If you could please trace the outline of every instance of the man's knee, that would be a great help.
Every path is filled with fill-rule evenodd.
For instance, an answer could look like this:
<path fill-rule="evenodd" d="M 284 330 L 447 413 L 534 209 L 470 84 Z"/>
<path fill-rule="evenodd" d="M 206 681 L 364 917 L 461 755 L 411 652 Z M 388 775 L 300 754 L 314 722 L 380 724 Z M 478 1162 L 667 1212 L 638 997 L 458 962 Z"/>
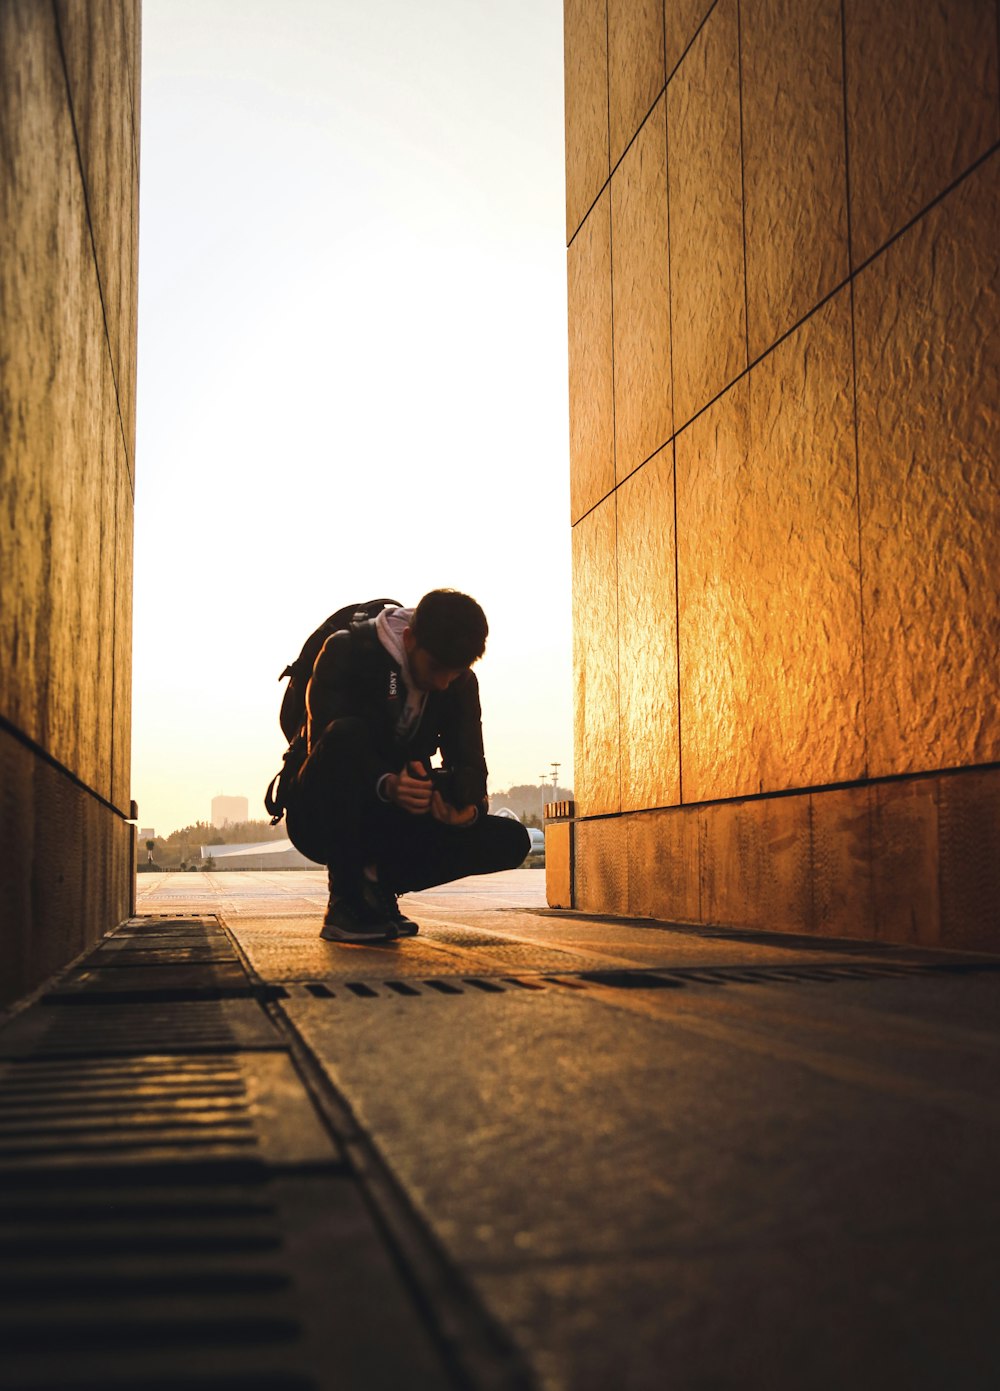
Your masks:
<path fill-rule="evenodd" d="M 490 816 L 488 820 L 491 830 L 492 845 L 500 869 L 516 868 L 523 862 L 530 850 L 530 837 L 526 828 L 519 822 L 511 818 Z"/>

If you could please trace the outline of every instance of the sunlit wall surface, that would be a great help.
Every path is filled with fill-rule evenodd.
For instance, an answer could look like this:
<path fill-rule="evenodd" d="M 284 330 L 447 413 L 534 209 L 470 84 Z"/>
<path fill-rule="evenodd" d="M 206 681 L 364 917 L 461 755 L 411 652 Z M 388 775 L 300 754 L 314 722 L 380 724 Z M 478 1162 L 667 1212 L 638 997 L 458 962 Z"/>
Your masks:
<path fill-rule="evenodd" d="M 129 913 L 131 888 L 130 765 L 131 616 L 139 114 L 139 0 L 3 0 L 0 9 L 0 537 L 0 998 L 11 999 L 30 989 Z"/>
<path fill-rule="evenodd" d="M 575 750 L 574 903 L 586 909 L 761 928 L 966 945 L 1000 945 L 1000 598 L 1000 469 L 997 462 L 1000 281 L 1000 113 L 997 0 L 610 0 L 565 0 L 567 211 L 574 584 Z"/>

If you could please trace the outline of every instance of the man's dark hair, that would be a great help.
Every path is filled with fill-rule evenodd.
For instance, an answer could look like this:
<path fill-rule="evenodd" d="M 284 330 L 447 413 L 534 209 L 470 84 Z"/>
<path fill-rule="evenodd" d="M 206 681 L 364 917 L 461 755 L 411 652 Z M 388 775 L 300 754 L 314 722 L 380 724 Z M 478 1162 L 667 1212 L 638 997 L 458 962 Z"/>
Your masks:
<path fill-rule="evenodd" d="M 488 631 L 486 616 L 476 601 L 466 594 L 451 589 L 439 589 L 428 592 L 416 606 L 410 627 L 416 643 L 443 667 L 455 670 L 471 666 L 484 653 Z"/>

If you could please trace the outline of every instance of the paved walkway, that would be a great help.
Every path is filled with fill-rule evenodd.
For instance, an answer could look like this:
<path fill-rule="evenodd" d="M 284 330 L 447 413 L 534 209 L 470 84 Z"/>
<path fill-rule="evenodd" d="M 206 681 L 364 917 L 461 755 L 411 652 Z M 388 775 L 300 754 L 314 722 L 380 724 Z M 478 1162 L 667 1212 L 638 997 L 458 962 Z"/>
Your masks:
<path fill-rule="evenodd" d="M 149 1090 L 153 1068 L 195 1068 L 205 1088 L 226 1077 L 246 1112 L 228 1113 L 232 1135 L 197 1134 L 182 1155 L 153 1133 L 141 1163 L 164 1165 L 164 1185 L 192 1169 L 239 1200 L 238 1120 L 266 1183 L 287 1283 L 254 1306 L 255 1326 L 234 1292 L 230 1320 L 259 1330 L 251 1374 L 215 1314 L 216 1340 L 196 1337 L 183 1358 L 190 1384 L 207 1387 L 540 1387 L 556 1389 L 993 1387 L 1000 1373 L 998 1320 L 1000 980 L 996 959 L 589 917 L 545 909 L 541 871 L 523 870 L 408 896 L 403 905 L 422 925 L 420 937 L 385 947 L 331 945 L 318 938 L 326 887 L 321 872 L 140 875 L 138 917 L 52 993 L 0 1033 L 8 1090 L 49 1067 L 55 1088 L 75 1057 L 105 1089 L 119 1057 Z M 55 1140 L 16 1139 L 0 1157 L 23 1185 L 23 1145 L 56 1169 L 70 1106 L 45 1121 Z M 169 1386 L 176 1344 L 157 1383 L 140 1355 L 131 1372 L 92 1351 L 94 1385 Z M 11 1385 L 91 1385 L 63 1367 L 61 1383 L 25 1350 Z M 225 1263 L 225 1279 L 268 1273 L 250 1253 Z M 117 1153 L 117 1184 L 136 1154 Z M 41 1329 L 54 1305 L 31 1313 Z"/>

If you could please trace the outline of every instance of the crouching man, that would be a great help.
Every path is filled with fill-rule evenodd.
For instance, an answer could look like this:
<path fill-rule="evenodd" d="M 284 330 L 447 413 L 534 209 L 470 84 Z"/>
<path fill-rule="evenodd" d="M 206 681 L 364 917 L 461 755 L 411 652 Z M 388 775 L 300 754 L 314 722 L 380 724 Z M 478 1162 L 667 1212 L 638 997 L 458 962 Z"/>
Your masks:
<path fill-rule="evenodd" d="M 287 799 L 289 838 L 305 855 L 329 866 L 330 897 L 321 936 L 333 941 L 366 942 L 415 935 L 419 926 L 400 911 L 396 896 L 463 877 L 517 867 L 529 852 L 529 835 L 517 821 L 489 815 L 478 683 L 471 668 L 484 652 L 488 629 L 485 613 L 471 597 L 453 590 L 433 590 L 413 609 L 387 607 L 375 618 L 330 635 L 318 655 L 306 691 L 308 753 Z M 440 750 L 441 767 L 432 769 L 432 756 Z"/>

